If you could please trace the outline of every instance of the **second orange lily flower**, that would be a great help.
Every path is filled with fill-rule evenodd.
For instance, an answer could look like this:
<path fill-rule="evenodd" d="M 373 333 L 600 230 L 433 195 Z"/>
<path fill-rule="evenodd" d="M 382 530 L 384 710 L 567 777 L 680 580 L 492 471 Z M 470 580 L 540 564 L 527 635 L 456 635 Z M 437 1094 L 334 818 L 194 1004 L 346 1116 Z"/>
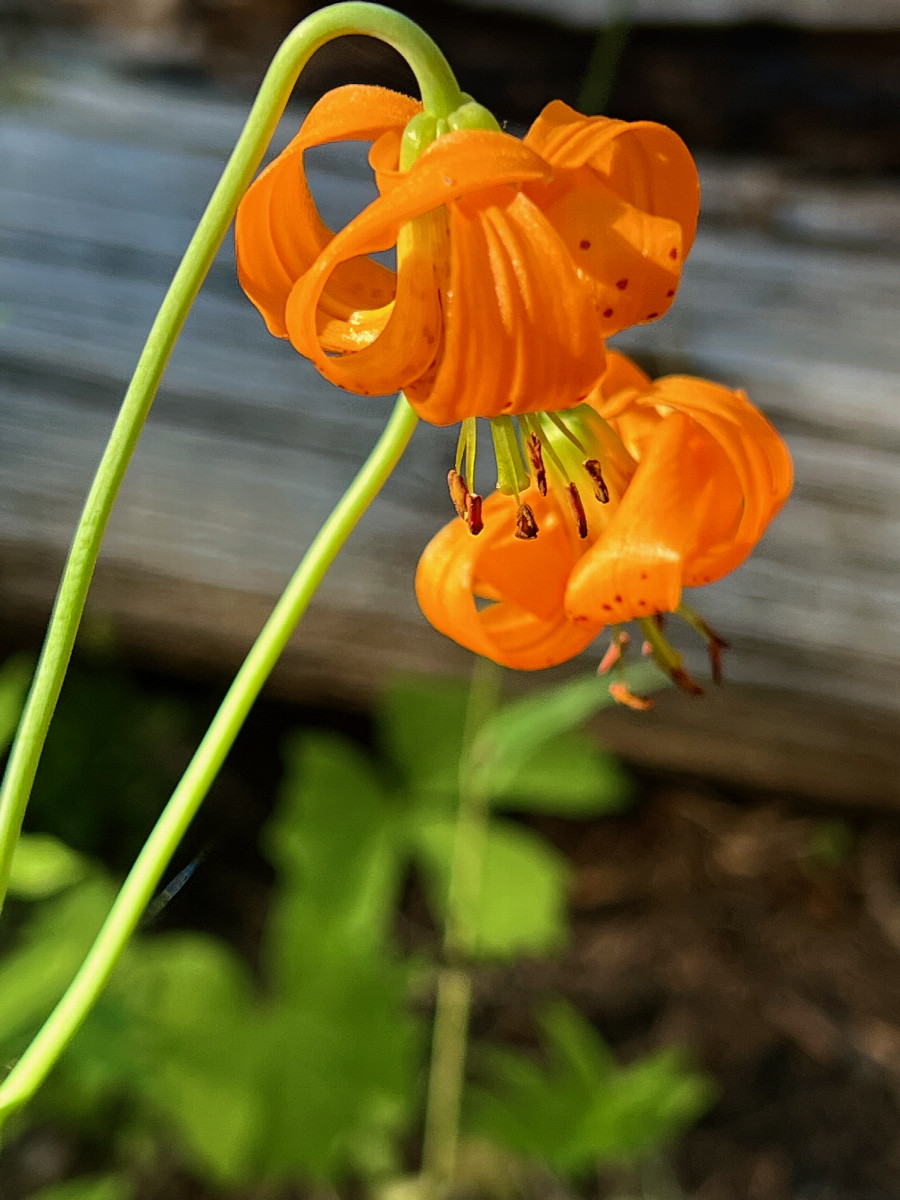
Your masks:
<path fill-rule="evenodd" d="M 523 140 L 493 129 L 461 129 L 439 136 L 404 170 L 400 170 L 401 135 L 422 107 L 411 99 L 384 89 L 354 85 L 333 90 L 314 105 L 293 142 L 253 183 L 237 212 L 236 243 L 240 281 L 274 335 L 286 338 L 333 383 L 362 395 L 403 391 L 422 418 L 442 426 L 473 416 L 493 417 L 542 410 L 565 410 L 581 402 L 605 369 L 604 338 L 628 326 L 660 317 L 672 302 L 695 231 L 700 193 L 694 161 L 678 135 L 662 125 L 582 116 L 558 100 L 545 108 Z M 345 140 L 372 141 L 369 159 L 380 195 L 339 232 L 331 233 L 319 216 L 307 182 L 302 155 L 313 146 Z M 396 273 L 369 256 L 397 246 Z"/>
<path fill-rule="evenodd" d="M 463 645 L 502 664 L 519 669 L 537 669 L 562 662 L 582 651 L 603 627 L 640 620 L 659 663 L 677 678 L 681 660 L 658 633 L 657 617 L 682 609 L 682 589 L 716 581 L 745 560 L 791 491 L 793 465 L 783 440 L 744 394 L 692 376 L 672 376 L 653 382 L 622 355 L 610 352 L 608 371 L 582 408 L 563 415 L 570 437 L 546 438 L 543 455 L 553 479 L 542 497 L 536 485 L 516 496 L 492 495 L 483 506 L 484 531 L 473 538 L 462 520 L 453 522 L 434 538 L 420 559 L 416 582 L 419 604 L 432 625 Z M 533 512 L 537 531 L 524 540 L 517 514 L 523 503 Z M 588 499 L 571 508 L 572 478 L 576 476 Z M 714 651 L 721 642 L 690 612 L 688 618 L 708 638 Z M 584 487 L 597 477 L 604 481 L 594 500 Z"/>

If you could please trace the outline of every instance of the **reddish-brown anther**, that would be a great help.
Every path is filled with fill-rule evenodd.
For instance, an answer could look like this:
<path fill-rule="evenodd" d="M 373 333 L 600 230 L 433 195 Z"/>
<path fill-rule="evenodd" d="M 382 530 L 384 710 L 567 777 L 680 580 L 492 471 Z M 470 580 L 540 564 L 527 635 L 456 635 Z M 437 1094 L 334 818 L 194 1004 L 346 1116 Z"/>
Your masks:
<path fill-rule="evenodd" d="M 585 539 L 588 535 L 588 526 L 587 519 L 582 501 L 576 485 L 570 482 L 564 491 L 577 527 L 579 537 Z"/>
<path fill-rule="evenodd" d="M 532 540 L 538 536 L 539 529 L 532 509 L 528 504 L 522 503 L 517 510 L 515 537 L 521 540 Z"/>
<path fill-rule="evenodd" d="M 547 496 L 547 485 L 546 472 L 543 460 L 542 446 L 540 439 L 535 433 L 531 433 L 526 442 L 526 448 L 537 488 L 542 496 Z"/>
<path fill-rule="evenodd" d="M 469 493 L 467 485 L 460 474 L 454 469 L 449 469 L 447 479 L 451 499 L 458 515 L 461 519 L 465 519 L 467 500 Z"/>
<path fill-rule="evenodd" d="M 482 498 L 479 494 L 468 492 L 466 496 L 465 507 L 463 518 L 471 534 L 478 535 L 483 529 L 482 506 Z"/>
<path fill-rule="evenodd" d="M 584 463 L 584 467 L 594 484 L 595 497 L 602 503 L 606 505 L 609 501 L 610 495 L 608 487 L 603 477 L 601 463 L 595 459 L 587 459 Z"/>

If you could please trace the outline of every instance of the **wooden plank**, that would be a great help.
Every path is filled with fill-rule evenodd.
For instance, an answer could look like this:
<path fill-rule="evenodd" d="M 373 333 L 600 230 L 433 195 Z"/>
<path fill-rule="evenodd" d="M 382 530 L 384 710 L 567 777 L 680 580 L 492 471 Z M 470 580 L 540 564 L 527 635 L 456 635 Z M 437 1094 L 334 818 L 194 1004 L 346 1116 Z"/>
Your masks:
<path fill-rule="evenodd" d="M 759 21 L 821 29 L 900 29 L 900 14 L 895 0 L 463 0 L 467 6 L 494 10 L 501 9 L 520 15 L 545 18 L 578 27 L 594 29 L 613 21 L 625 19 L 634 24 L 689 25 L 723 25 Z"/>
<path fill-rule="evenodd" d="M 857 211 L 874 215 L 865 236 L 841 223 L 845 195 L 750 164 L 704 166 L 711 202 L 676 305 L 664 321 L 623 335 L 621 342 L 660 372 L 687 370 L 746 387 L 788 436 L 798 468 L 797 494 L 748 565 L 697 598 L 709 620 L 732 640 L 728 690 L 711 702 L 668 696 L 650 723 L 625 713 L 609 718 L 610 735 L 633 758 L 728 776 L 740 762 L 743 779 L 843 801 L 898 802 L 900 747 L 891 735 L 900 705 L 900 463 L 900 420 L 896 400 L 900 241 L 897 196 L 883 185 L 851 188 Z M 120 85 L 113 92 L 66 85 L 30 106 L 0 116 L 0 616 L 33 626 L 47 611 L 70 532 L 143 337 L 244 114 L 236 107 L 179 101 L 148 89 Z M 91 604 L 92 621 L 112 625 L 126 650 L 221 673 L 237 664 L 309 541 L 374 440 L 388 410 L 386 402 L 346 396 L 329 386 L 285 344 L 270 338 L 235 281 L 231 249 L 225 246 L 185 329 L 116 508 Z M 449 515 L 443 482 L 455 433 L 422 428 L 404 462 L 330 574 L 274 685 L 286 693 L 364 703 L 392 669 L 465 670 L 468 657 L 426 626 L 415 605 L 411 581 L 420 547 Z M 371 195 L 358 153 L 346 147 L 332 160 L 318 159 L 312 179 L 327 211 L 342 220 Z M 296 115 L 283 123 L 281 142 L 296 128 Z M 703 670 L 697 647 L 689 660 Z"/>

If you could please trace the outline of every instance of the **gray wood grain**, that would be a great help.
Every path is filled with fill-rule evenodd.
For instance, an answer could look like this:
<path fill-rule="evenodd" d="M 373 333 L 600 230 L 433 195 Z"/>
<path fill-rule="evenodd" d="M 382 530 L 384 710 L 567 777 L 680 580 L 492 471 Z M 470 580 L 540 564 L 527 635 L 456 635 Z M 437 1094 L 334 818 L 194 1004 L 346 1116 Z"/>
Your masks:
<path fill-rule="evenodd" d="M 709 206 L 676 303 L 663 322 L 624 334 L 619 343 L 661 372 L 688 371 L 746 388 L 787 436 L 798 468 L 796 494 L 748 565 L 694 600 L 730 641 L 727 700 L 669 697 L 651 722 L 627 713 L 608 719 L 609 736 L 632 756 L 722 774 L 747 746 L 745 779 L 845 800 L 899 801 L 897 716 L 900 705 L 900 442 L 898 324 L 900 293 L 900 208 L 896 192 L 882 185 L 837 188 L 796 181 L 764 164 L 704 164 Z M 149 325 L 243 118 L 239 109 L 127 85 L 59 82 L 0 118 L 0 616 L 34 625 L 46 614 L 76 516 Z M 378 434 L 389 402 L 343 395 L 328 385 L 285 344 L 271 338 L 236 284 L 231 246 L 225 244 L 184 330 L 113 516 L 91 603 L 90 621 L 112 627 L 125 646 L 165 661 L 223 673 L 238 663 L 308 543 Z M 408 455 L 328 576 L 274 683 L 286 693 L 363 703 L 393 669 L 465 670 L 468 657 L 427 627 L 416 607 L 411 583 L 418 553 L 449 513 L 443 481 L 455 442 L 454 432 L 420 428 Z M 336 224 L 372 194 L 355 147 L 313 163 L 313 186 Z M 282 123 L 279 144 L 297 127 L 296 114 Z M 849 738 L 855 754 L 835 752 Z M 688 658 L 703 670 L 699 647 Z"/>
<path fill-rule="evenodd" d="M 497 9 L 546 18 L 579 27 L 593 28 L 624 18 L 633 23 L 684 24 L 735 24 L 752 21 L 766 21 L 828 29 L 896 29 L 900 23 L 896 0 L 464 0 L 473 7 Z"/>

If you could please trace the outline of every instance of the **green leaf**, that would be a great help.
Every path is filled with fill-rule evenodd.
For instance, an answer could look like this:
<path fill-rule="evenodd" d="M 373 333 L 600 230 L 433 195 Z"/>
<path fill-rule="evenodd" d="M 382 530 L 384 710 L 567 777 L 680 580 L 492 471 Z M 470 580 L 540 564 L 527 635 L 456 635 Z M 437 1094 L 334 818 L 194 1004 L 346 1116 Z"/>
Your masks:
<path fill-rule="evenodd" d="M 23 928 L 18 945 L 5 953 L 0 968 L 0 1058 L 6 1061 L 21 1052 L 27 1039 L 45 1019 L 72 979 L 107 914 L 114 895 L 113 887 L 105 879 L 92 878 L 37 906 Z"/>
<path fill-rule="evenodd" d="M 390 759 L 401 769 L 407 782 L 419 793 L 455 794 L 458 787 L 460 755 L 462 751 L 470 685 L 459 680 L 427 677 L 397 681 L 387 689 L 377 707 L 375 714 L 380 742 Z"/>
<path fill-rule="evenodd" d="M 595 1168 L 598 1162 L 635 1163 L 678 1135 L 701 1115 L 713 1100 L 713 1090 L 707 1078 L 690 1068 L 681 1051 L 665 1050 L 625 1068 L 617 1068 L 605 1044 L 589 1022 L 567 1003 L 558 1002 L 547 1009 L 540 1022 L 545 1048 L 544 1063 L 505 1049 L 488 1048 L 480 1053 L 482 1083 L 471 1086 L 467 1095 L 466 1124 L 470 1130 L 563 1173 L 581 1177 Z"/>
<path fill-rule="evenodd" d="M 258 1011 L 243 964 L 226 946 L 204 935 L 183 933 L 141 939 L 133 946 L 114 976 L 114 998 L 118 1001 L 123 1029 L 118 1043 L 107 1046 L 107 1055 L 117 1054 L 132 1093 L 142 1096 L 176 1133 L 191 1162 L 220 1185 L 246 1183 L 262 1130 L 262 1099 L 257 1047 Z"/>
<path fill-rule="evenodd" d="M 34 900 L 49 897 L 82 880 L 89 872 L 89 866 L 86 860 L 59 840 L 48 835 L 32 834 L 23 834 L 18 843 L 13 857 L 9 889 L 10 895 L 23 899 Z"/>
<path fill-rule="evenodd" d="M 686 1054 L 677 1047 L 659 1052 L 616 1073 L 605 1094 L 596 1096 L 573 1133 L 569 1155 L 573 1163 L 592 1163 L 596 1160 L 636 1163 L 669 1142 L 698 1119 L 708 1109 L 714 1098 L 714 1088 L 710 1080 L 691 1068 Z"/>
<path fill-rule="evenodd" d="M 471 952 L 486 957 L 508 958 L 521 954 L 545 954 L 559 949 L 566 939 L 565 896 L 569 869 L 566 860 L 543 840 L 530 832 L 508 822 L 492 821 L 486 831 L 479 901 L 469 936 Z M 445 913 L 456 828 L 453 822 L 425 819 L 412 832 L 418 860 L 435 907 L 441 915 Z"/>
<path fill-rule="evenodd" d="M 278 887 L 266 933 L 266 957 L 273 980 L 283 993 L 305 988 L 305 977 L 319 959 L 341 958 L 357 951 L 376 956 L 385 944 L 393 921 L 401 874 L 400 810 L 393 798 L 386 793 L 374 768 L 352 743 L 340 737 L 318 733 L 305 735 L 288 749 L 286 775 L 278 808 L 263 837 L 278 873 Z"/>
<path fill-rule="evenodd" d="M 511 771 L 505 772 L 492 796 L 492 805 L 499 808 L 553 814 L 568 817 L 584 817 L 620 811 L 631 802 L 633 786 L 629 775 L 615 757 L 602 751 L 590 736 L 579 732 L 562 733 L 539 746 L 535 752 L 515 763 Z"/>
<path fill-rule="evenodd" d="M 485 790 L 490 795 L 507 794 L 523 763 L 534 756 L 541 747 L 561 734 L 575 729 L 596 712 L 615 703 L 609 694 L 607 682 L 592 674 L 507 704 L 485 725 L 476 738 L 472 750 L 474 785 Z M 629 687 L 638 692 L 652 690 L 663 685 L 664 675 L 650 663 L 636 665 L 627 672 Z"/>
<path fill-rule="evenodd" d="M 132 1200 L 135 1194 L 134 1184 L 122 1176 L 100 1176 L 78 1178 L 62 1184 L 45 1189 L 31 1196 L 28 1200 Z"/>
<path fill-rule="evenodd" d="M 294 993 L 287 1005 L 273 1007 L 265 1023 L 257 1025 L 256 1036 L 266 1107 L 256 1166 L 263 1179 L 280 1182 L 300 1176 L 335 1185 L 350 1176 L 367 1179 L 396 1174 L 400 1167 L 398 1148 L 413 1119 L 424 1041 L 421 1021 L 409 1011 L 406 971 L 388 959 L 349 957 L 332 960 L 307 976 L 305 988 Z"/>
<path fill-rule="evenodd" d="M 33 671 L 33 662 L 30 656 L 16 655 L 6 661 L 0 669 L 0 755 L 4 752 L 10 744 L 15 733 L 24 704 Z"/>

